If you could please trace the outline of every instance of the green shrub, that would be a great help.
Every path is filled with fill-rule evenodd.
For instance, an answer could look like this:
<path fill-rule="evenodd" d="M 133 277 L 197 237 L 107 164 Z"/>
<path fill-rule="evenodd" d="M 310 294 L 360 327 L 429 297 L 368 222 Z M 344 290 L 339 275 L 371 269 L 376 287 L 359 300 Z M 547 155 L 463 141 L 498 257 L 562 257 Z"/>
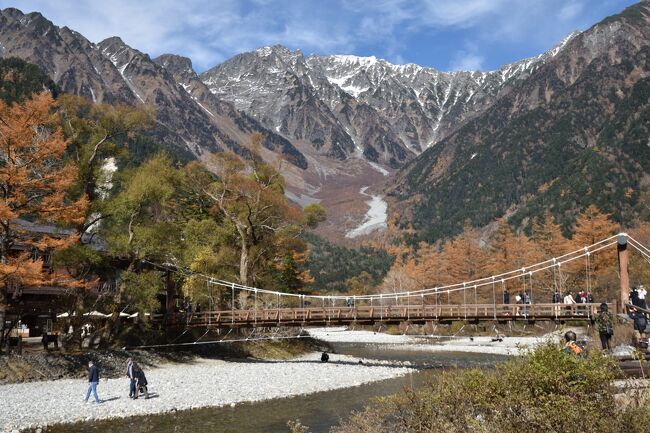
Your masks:
<path fill-rule="evenodd" d="M 443 372 L 421 389 L 405 391 L 395 396 L 380 399 L 377 405 L 355 414 L 341 426 L 334 429 L 335 433 L 396 432 L 467 432 L 538 433 L 563 432 L 650 432 L 650 406 L 647 402 L 622 404 L 615 399 L 612 383 L 618 371 L 615 361 L 596 352 L 585 358 L 565 354 L 557 345 L 549 344 L 520 357 L 509 361 L 492 370 L 471 370 Z"/>

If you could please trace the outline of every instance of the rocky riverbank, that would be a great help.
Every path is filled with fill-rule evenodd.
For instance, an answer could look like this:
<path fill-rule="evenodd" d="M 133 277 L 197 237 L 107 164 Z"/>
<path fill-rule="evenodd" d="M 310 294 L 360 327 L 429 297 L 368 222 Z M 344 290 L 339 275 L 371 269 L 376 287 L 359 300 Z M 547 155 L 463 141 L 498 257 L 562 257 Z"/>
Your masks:
<path fill-rule="evenodd" d="M 254 358 L 259 359 L 287 359 L 310 352 L 327 350 L 327 346 L 310 338 L 299 338 L 227 343 L 163 348 L 159 350 L 114 350 L 88 351 L 76 353 L 65 353 L 53 350 L 48 352 L 41 350 L 27 350 L 23 355 L 8 355 L 0 356 L 0 384 L 19 383 L 35 381 L 54 380 L 66 378 L 81 378 L 86 375 L 87 363 L 91 360 L 101 368 L 104 377 L 109 378 L 123 377 L 127 358 L 131 357 L 137 360 L 139 364 L 148 369 L 169 363 L 179 363 L 188 362 L 201 358 L 238 359 Z"/>
<path fill-rule="evenodd" d="M 99 404 L 83 402 L 86 386 L 85 379 L 73 379 L 0 385 L 0 399 L 7 410 L 0 411 L 0 427 L 7 431 L 20 430 L 55 424 L 152 414 L 206 407 L 232 405 L 242 402 L 251 402 L 349 387 L 408 374 L 411 369 L 408 364 L 388 361 L 362 360 L 354 357 L 332 354 L 329 363 L 320 362 L 320 353 L 311 353 L 289 360 L 274 361 L 252 360 L 238 362 L 212 359 L 197 359 L 183 363 L 172 363 L 146 371 L 152 398 L 135 400 L 128 399 L 128 382 L 127 378 L 101 379 L 98 392 L 103 402 Z"/>

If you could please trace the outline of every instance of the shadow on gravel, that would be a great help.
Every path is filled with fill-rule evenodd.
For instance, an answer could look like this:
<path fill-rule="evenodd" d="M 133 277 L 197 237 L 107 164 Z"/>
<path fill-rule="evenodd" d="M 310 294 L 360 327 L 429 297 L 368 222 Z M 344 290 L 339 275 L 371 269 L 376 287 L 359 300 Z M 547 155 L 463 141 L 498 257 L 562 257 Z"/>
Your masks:
<path fill-rule="evenodd" d="M 108 402 L 120 399 L 120 397 L 112 397 L 108 398 L 102 399 L 102 403 Z"/>

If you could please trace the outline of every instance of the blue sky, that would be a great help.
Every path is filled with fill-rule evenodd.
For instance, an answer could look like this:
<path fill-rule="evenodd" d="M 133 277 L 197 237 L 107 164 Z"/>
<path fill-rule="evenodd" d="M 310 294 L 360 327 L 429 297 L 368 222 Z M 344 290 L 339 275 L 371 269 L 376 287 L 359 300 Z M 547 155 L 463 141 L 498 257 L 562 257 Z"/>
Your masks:
<path fill-rule="evenodd" d="M 0 7 L 17 7 L 24 12 L 39 11 L 56 24 L 77 30 L 93 42 L 115 35 L 121 36 L 126 43 L 154 57 L 163 53 L 174 53 L 190 57 L 196 70 L 200 72 L 242 52 L 268 45 L 281 44 L 293 49 L 299 48 L 305 53 L 371 55 L 396 63 L 414 63 L 443 70 L 493 70 L 504 64 L 538 54 L 550 48 L 572 31 L 586 29 L 605 17 L 618 12 L 636 2 L 631 0 L 293 0 L 101 0 L 0 0 Z"/>

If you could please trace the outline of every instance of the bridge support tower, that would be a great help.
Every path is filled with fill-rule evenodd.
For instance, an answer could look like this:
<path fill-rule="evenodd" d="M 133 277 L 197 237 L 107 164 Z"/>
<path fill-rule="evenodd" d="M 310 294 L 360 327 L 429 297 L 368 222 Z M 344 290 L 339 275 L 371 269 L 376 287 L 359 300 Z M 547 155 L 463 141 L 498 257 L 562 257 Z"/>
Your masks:
<path fill-rule="evenodd" d="M 619 266 L 620 288 L 620 306 L 622 308 L 618 311 L 625 311 L 624 306 L 628 301 L 630 286 L 628 270 L 629 255 L 628 248 L 628 238 L 626 234 L 622 234 L 618 236 L 617 242 L 618 262 Z"/>

